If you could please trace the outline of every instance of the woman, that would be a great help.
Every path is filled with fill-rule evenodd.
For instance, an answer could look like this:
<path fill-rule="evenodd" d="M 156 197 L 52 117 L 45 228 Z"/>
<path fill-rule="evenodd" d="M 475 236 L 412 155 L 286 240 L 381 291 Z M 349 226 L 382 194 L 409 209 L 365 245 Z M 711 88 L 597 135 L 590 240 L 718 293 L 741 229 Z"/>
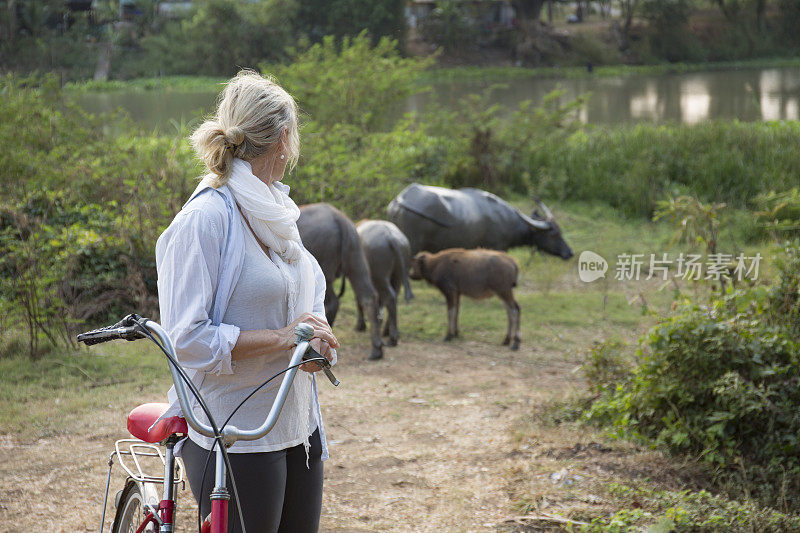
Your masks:
<path fill-rule="evenodd" d="M 191 374 L 218 425 L 222 423 L 245 396 L 287 365 L 294 342 L 293 326 L 304 321 L 315 328 L 311 346 L 335 364 L 337 342 L 324 316 L 325 279 L 318 264 L 301 243 L 296 224 L 300 210 L 288 196 L 289 188 L 281 183 L 287 165 L 295 165 L 299 152 L 297 108 L 291 96 L 275 83 L 252 71 L 243 71 L 229 81 L 222 94 L 215 117 L 200 125 L 191 137 L 192 145 L 209 172 L 156 244 L 161 321 L 174 343 L 180 364 Z M 262 439 L 238 442 L 228 449 L 248 533 L 317 531 L 321 509 L 323 468 L 327 450 L 314 375 L 321 367 L 315 362 L 301 365 L 275 428 Z M 207 462 L 204 487 L 199 487 L 213 440 L 191 431 L 181 451 L 190 485 L 204 516 L 210 512 L 209 496 L 214 480 L 214 461 Z M 250 430 L 262 424 L 275 398 L 280 378 L 246 402 L 229 423 Z M 230 512 L 229 531 L 239 531 L 238 515 Z M 196 401 L 192 408 L 200 420 L 207 420 Z M 177 410 L 173 392 L 170 412 Z"/>

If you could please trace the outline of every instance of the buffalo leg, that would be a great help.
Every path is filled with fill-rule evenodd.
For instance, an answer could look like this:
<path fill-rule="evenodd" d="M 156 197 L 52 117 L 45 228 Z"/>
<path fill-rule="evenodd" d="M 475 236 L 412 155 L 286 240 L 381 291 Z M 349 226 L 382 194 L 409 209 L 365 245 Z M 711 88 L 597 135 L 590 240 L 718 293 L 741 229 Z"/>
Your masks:
<path fill-rule="evenodd" d="M 363 309 L 361 303 L 356 299 L 357 315 L 357 320 L 355 328 L 356 331 L 366 331 L 366 323 L 364 317 Z"/>
<path fill-rule="evenodd" d="M 333 290 L 332 285 L 327 285 L 324 303 L 326 318 L 330 326 L 333 326 L 339 307 L 339 298 Z"/>
<path fill-rule="evenodd" d="M 458 336 L 458 327 L 457 325 L 460 297 L 459 293 L 454 292 L 446 294 L 448 310 L 448 327 L 447 334 L 444 340 L 449 341 Z"/>
<path fill-rule="evenodd" d="M 518 304 L 514 298 L 512 293 L 501 295 L 507 312 L 508 321 L 507 332 L 502 344 L 507 345 L 511 344 L 511 350 L 517 350 L 520 342 L 519 334 L 520 320 L 520 309 Z"/>
<path fill-rule="evenodd" d="M 378 319 L 377 298 L 373 297 L 365 297 L 361 302 L 366 316 L 369 317 L 372 346 L 371 352 L 367 359 L 374 360 L 381 359 L 383 356 L 382 347 L 383 343 L 380 334 L 380 326 Z"/>
<path fill-rule="evenodd" d="M 386 328 L 385 332 L 388 333 L 389 340 L 388 343 L 389 346 L 396 346 L 398 341 L 399 333 L 397 325 L 397 293 L 389 286 L 387 297 L 384 302 L 387 311 Z"/>
<path fill-rule="evenodd" d="M 345 273 L 356 296 L 357 301 L 361 304 L 365 318 L 369 325 L 371 341 L 371 351 L 367 359 L 375 360 L 383 357 L 382 348 L 383 344 L 380 333 L 380 324 L 378 320 L 378 298 L 370 278 L 370 273 L 361 246 L 356 246 L 356 249 L 348 261 L 348 267 Z"/>

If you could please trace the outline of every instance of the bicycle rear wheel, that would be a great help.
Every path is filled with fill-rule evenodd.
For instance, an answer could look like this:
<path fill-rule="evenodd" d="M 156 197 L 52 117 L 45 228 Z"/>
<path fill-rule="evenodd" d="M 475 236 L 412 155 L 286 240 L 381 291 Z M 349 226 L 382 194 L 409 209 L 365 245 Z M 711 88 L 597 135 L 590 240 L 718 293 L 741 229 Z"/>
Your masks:
<path fill-rule="evenodd" d="M 129 480 L 124 488 L 120 497 L 114 521 L 111 530 L 112 533 L 135 533 L 144 520 L 146 514 L 145 507 L 145 495 L 143 495 L 139 484 L 133 480 Z M 143 530 L 148 533 L 155 532 L 152 522 Z"/>

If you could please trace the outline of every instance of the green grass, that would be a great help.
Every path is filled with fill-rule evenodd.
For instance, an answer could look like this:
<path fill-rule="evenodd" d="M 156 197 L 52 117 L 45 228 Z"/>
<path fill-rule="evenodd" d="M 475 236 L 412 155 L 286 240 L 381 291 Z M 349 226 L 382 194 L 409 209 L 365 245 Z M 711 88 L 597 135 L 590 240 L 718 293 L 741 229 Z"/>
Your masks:
<path fill-rule="evenodd" d="M 222 84 L 226 82 L 228 78 L 203 76 L 187 76 L 175 75 L 152 78 L 141 78 L 129 80 L 115 80 L 99 81 L 89 80 L 67 83 L 64 88 L 69 91 L 80 92 L 105 92 L 124 91 L 128 92 L 162 90 L 199 91 L 219 91 Z"/>
<path fill-rule="evenodd" d="M 576 256 L 568 262 L 521 248 L 510 251 L 521 267 L 521 274 L 515 294 L 521 306 L 521 348 L 541 359 L 554 354 L 578 362 L 593 341 L 611 337 L 633 340 L 654 321 L 653 314 L 669 314 L 673 296 L 672 286 L 662 288 L 659 283 L 641 281 L 624 284 L 613 280 L 613 265 L 617 254 L 625 252 L 654 253 L 664 252 L 673 231 L 665 224 L 625 218 L 606 205 L 584 202 L 550 203 Z M 12 433 L 24 440 L 43 437 L 71 431 L 94 412 L 116 406 L 162 399 L 170 381 L 166 361 L 149 343 L 111 343 L 74 352 L 51 353 L 34 362 L 24 356 L 25 344 L 9 344 L 7 338 L 4 353 L 19 352 L 0 357 L 0 433 Z M 417 299 L 399 305 L 400 337 L 438 344 L 444 338 L 447 324 L 446 304 L 439 291 L 421 280 L 411 283 Z M 477 301 L 463 297 L 459 322 L 461 337 L 453 342 L 465 344 L 474 342 L 498 346 L 498 357 L 505 357 L 508 349 L 501 346 L 507 322 L 506 314 L 499 298 Z M 366 335 L 354 332 L 355 308 L 352 289 L 347 289 L 336 325 L 336 333 L 345 347 L 365 344 Z M 578 280 L 577 255 L 587 248 L 604 256 L 610 263 L 607 279 L 587 284 Z M 529 201 L 514 202 L 526 212 L 532 208 Z M 768 256 L 766 245 L 752 246 Z M 722 235 L 721 250 L 730 244 Z M 697 290 L 687 285 L 682 290 Z"/>
<path fill-rule="evenodd" d="M 166 359 L 151 346 L 142 342 L 132 343 L 114 343 L 72 352 L 68 351 L 50 352 L 37 361 L 30 360 L 25 353 L 0 358 L 0 434 L 11 433 L 23 441 L 74 432 L 79 428 L 91 426 L 93 413 L 137 401 L 152 401 L 163 396 L 169 385 L 169 376 Z"/>

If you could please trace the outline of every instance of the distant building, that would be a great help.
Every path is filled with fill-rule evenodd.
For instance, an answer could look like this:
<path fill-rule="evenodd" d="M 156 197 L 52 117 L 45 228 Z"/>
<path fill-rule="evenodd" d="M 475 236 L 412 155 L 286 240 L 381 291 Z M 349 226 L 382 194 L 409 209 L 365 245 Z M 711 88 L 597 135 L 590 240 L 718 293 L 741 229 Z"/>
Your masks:
<path fill-rule="evenodd" d="M 190 10 L 191 10 L 193 2 L 185 0 L 165 0 L 157 2 L 156 13 L 160 16 L 167 18 L 178 18 Z"/>
<path fill-rule="evenodd" d="M 190 10 L 194 4 L 191 0 L 159 0 L 154 4 L 155 15 L 167 18 L 175 18 L 179 17 Z M 152 2 L 144 2 L 141 0 L 119 0 L 119 20 L 124 21 L 131 21 L 143 15 L 144 11 L 152 6 Z"/>

